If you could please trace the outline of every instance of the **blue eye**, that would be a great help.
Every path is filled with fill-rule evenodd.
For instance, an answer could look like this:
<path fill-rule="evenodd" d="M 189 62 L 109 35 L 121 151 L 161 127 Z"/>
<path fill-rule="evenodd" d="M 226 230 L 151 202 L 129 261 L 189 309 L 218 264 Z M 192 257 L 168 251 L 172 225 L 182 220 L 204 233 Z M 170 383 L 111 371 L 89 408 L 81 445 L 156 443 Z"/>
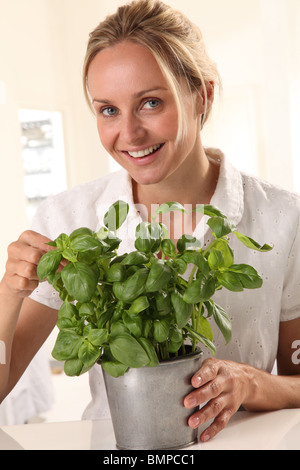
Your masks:
<path fill-rule="evenodd" d="M 100 111 L 102 115 L 103 114 L 106 117 L 111 117 L 116 115 L 117 113 L 117 112 L 116 108 L 112 107 L 108 107 L 104 108 Z"/>
<path fill-rule="evenodd" d="M 157 107 L 159 105 L 160 101 L 156 99 L 150 99 L 146 101 L 144 106 L 149 109 L 153 109 Z"/>

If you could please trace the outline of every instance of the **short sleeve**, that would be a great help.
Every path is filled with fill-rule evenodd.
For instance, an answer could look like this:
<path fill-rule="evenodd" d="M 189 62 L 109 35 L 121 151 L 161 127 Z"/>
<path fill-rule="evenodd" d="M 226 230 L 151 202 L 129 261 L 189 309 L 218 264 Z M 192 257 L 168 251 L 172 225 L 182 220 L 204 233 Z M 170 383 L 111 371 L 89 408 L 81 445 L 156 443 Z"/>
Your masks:
<path fill-rule="evenodd" d="M 291 248 L 288 256 L 284 281 L 281 310 L 280 321 L 289 321 L 300 317 L 300 220 L 299 222 L 300 215 L 300 211 L 299 209 L 298 221 L 296 227 L 294 238 L 292 240 Z M 287 231 L 286 236 L 287 243 L 291 239 L 291 235 Z"/>
<path fill-rule="evenodd" d="M 47 200 L 40 205 L 33 220 L 31 228 L 35 231 L 53 240 L 55 237 L 53 233 L 53 216 L 51 208 L 52 202 L 50 197 L 49 200 Z M 31 299 L 37 302 L 47 306 L 56 310 L 58 310 L 62 304 L 59 293 L 46 281 L 40 283 L 30 296 Z"/>

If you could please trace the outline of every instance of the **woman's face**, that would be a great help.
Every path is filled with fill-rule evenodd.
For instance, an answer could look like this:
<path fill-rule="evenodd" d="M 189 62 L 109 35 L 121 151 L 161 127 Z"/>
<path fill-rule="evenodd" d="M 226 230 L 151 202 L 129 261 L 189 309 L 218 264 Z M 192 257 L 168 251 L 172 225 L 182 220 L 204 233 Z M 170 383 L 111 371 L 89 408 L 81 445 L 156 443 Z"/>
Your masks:
<path fill-rule="evenodd" d="M 198 117 L 195 111 L 195 99 L 186 93 L 185 105 L 188 112 L 188 134 L 184 141 L 176 145 L 177 129 L 177 110 L 174 98 L 160 69 L 150 51 L 142 46 L 131 42 L 124 42 L 115 46 L 107 48 L 96 55 L 91 64 L 88 73 L 88 87 L 97 116 L 97 127 L 102 144 L 109 154 L 125 169 L 138 184 L 154 184 L 162 181 L 169 177 L 183 165 L 192 165 L 194 154 L 197 150 L 196 144 L 198 133 Z"/>

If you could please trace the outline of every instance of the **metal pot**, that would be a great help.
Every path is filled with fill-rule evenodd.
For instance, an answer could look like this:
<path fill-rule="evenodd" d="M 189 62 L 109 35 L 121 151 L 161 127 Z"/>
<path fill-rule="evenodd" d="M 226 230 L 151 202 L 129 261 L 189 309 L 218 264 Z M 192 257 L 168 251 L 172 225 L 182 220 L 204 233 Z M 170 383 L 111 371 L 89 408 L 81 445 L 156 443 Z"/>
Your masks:
<path fill-rule="evenodd" d="M 197 430 L 190 428 L 187 423 L 188 417 L 198 409 L 188 410 L 183 406 L 183 399 L 193 388 L 191 384 L 191 377 L 200 367 L 201 350 L 189 355 L 162 362 L 156 367 L 146 367 L 135 369 L 130 369 L 122 376 L 115 378 L 103 371 L 117 447 L 121 449 L 175 449 L 187 446 L 197 442 Z"/>

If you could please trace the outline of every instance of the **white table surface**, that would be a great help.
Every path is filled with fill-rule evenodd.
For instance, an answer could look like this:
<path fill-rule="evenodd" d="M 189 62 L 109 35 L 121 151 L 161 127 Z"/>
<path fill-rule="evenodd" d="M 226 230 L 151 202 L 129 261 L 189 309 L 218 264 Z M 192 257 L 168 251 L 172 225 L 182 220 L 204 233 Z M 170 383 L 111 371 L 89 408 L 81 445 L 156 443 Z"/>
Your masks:
<path fill-rule="evenodd" d="M 231 419 L 226 428 L 213 439 L 205 443 L 198 443 L 184 449 L 188 451 L 207 450 L 300 450 L 300 409 L 294 409 L 270 412 L 254 413 L 239 411 Z M 110 420 L 100 420 L 96 421 L 85 421 L 50 423 L 41 423 L 24 425 L 6 426 L 0 427 L 0 450 L 12 450 L 16 449 L 41 450 L 116 450 L 113 428 Z"/>

